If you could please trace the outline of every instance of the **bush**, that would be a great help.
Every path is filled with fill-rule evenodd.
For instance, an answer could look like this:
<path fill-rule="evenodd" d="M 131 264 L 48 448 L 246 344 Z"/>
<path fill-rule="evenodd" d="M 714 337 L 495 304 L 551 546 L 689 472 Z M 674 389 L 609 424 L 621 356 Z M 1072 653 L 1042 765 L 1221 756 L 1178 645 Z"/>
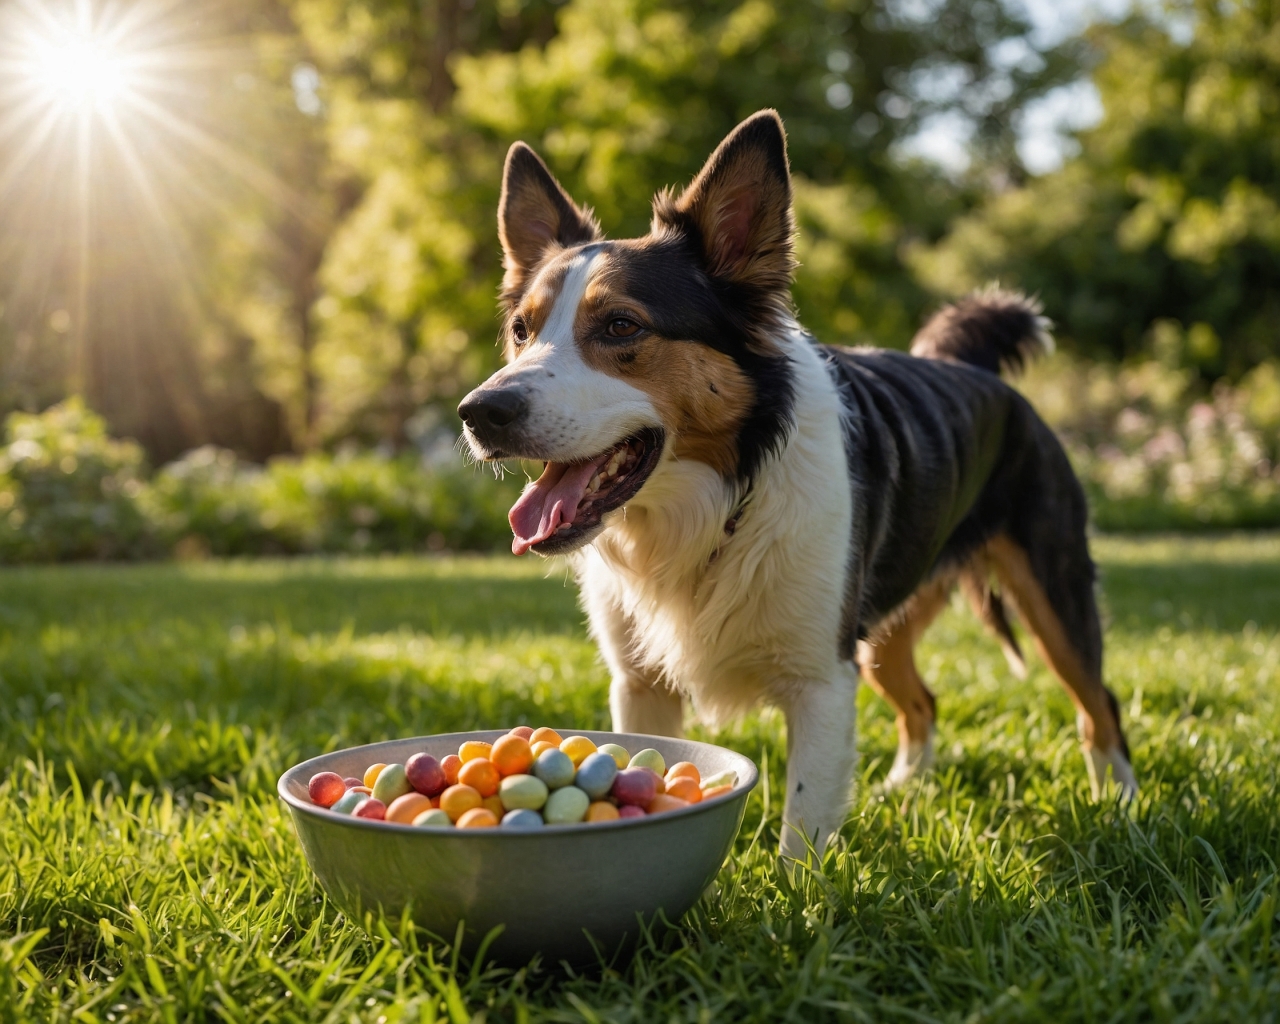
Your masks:
<path fill-rule="evenodd" d="M 206 552 L 219 555 L 318 552 L 383 552 L 425 550 L 481 550 L 504 546 L 511 536 L 505 513 L 517 493 L 509 482 L 498 482 L 458 462 L 425 467 L 416 456 L 386 457 L 370 453 L 274 458 L 265 469 L 238 461 L 232 452 L 205 447 L 162 469 L 142 499 L 166 544 L 181 553 Z"/>
<path fill-rule="evenodd" d="M 264 467 L 242 461 L 232 452 L 206 445 L 160 469 L 149 482 L 142 450 L 134 442 L 109 440 L 103 421 L 74 399 L 37 415 L 15 414 L 6 421 L 5 447 L 0 454 L 0 560 L 6 563 L 178 556 L 494 549 L 507 546 L 511 537 L 505 514 L 520 488 L 511 480 L 498 481 L 454 457 L 426 462 L 414 455 L 390 457 L 368 452 L 275 459 Z"/>
<path fill-rule="evenodd" d="M 137 558 L 158 553 L 150 527 L 137 502 L 144 486 L 146 466 L 142 449 L 134 442 L 109 439 L 102 419 L 84 407 L 78 399 L 70 399 L 38 415 L 14 413 L 5 419 L 3 450 L 0 454 L 0 562 L 18 562 Z"/>
<path fill-rule="evenodd" d="M 1264 362 L 1234 388 L 1221 382 L 1208 391 L 1194 374 L 1152 361 L 1121 367 L 1082 363 L 1058 356 L 1033 368 L 1021 387 L 1062 438 L 1088 493 L 1095 524 L 1102 530 L 1216 529 L 1280 527 L 1280 366 Z"/>

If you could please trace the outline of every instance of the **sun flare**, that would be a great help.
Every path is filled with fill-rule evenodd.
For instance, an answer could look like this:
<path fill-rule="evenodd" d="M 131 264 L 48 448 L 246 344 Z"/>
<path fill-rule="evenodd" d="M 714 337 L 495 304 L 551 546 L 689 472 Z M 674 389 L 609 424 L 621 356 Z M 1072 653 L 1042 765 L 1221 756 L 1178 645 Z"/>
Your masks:
<path fill-rule="evenodd" d="M 129 55 L 106 39 L 69 33 L 59 38 L 33 40 L 28 72 L 31 83 L 46 101 L 81 109 L 90 107 L 105 113 L 129 92 L 132 78 Z"/>

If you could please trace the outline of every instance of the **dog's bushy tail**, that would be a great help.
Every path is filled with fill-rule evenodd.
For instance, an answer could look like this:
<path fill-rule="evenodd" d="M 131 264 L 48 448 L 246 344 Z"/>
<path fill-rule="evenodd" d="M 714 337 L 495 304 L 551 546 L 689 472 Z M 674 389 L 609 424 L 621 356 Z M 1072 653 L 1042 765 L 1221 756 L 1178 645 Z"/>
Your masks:
<path fill-rule="evenodd" d="M 1054 345 L 1050 330 L 1052 323 L 1043 316 L 1041 303 L 1018 292 L 990 286 L 938 310 L 912 340 L 910 351 L 913 356 L 966 363 L 998 374 L 1003 370 L 1011 374 L 1019 373 L 1032 358 L 1052 352 Z"/>

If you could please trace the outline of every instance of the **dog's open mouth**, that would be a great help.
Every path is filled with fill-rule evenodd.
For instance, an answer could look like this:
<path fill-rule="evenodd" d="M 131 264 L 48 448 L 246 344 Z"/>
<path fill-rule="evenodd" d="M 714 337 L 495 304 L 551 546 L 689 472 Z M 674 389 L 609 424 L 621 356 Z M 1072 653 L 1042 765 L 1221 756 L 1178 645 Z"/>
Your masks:
<path fill-rule="evenodd" d="M 598 525 L 606 513 L 620 506 L 635 495 L 656 466 L 662 453 L 663 433 L 655 429 L 647 429 L 623 440 L 595 457 L 576 463 L 547 462 L 541 476 L 527 487 L 509 513 L 509 520 L 514 533 L 512 548 L 513 554 L 520 555 L 532 549 L 541 554 L 554 554 L 573 547 Z"/>

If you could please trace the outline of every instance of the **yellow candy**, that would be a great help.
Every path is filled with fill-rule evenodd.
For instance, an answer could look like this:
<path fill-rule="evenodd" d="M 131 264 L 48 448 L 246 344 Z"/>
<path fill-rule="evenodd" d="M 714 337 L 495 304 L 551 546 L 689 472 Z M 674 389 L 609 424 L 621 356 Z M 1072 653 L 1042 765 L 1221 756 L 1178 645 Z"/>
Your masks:
<path fill-rule="evenodd" d="M 542 753 L 546 750 L 554 749 L 558 749 L 558 744 L 550 741 L 539 741 L 531 745 L 531 749 L 535 760 Z"/>
<path fill-rule="evenodd" d="M 467 741 L 460 745 L 459 752 L 460 760 L 465 763 L 471 760 L 482 758 L 488 759 L 492 750 L 492 744 L 481 741 Z"/>
<path fill-rule="evenodd" d="M 583 736 L 573 736 L 565 738 L 558 748 L 569 757 L 575 768 L 589 755 L 596 752 L 597 747 L 591 740 Z"/>
<path fill-rule="evenodd" d="M 387 765 L 383 763 L 377 763 L 368 767 L 365 772 L 363 778 L 364 785 L 372 789 L 373 786 L 378 776 Z"/>

